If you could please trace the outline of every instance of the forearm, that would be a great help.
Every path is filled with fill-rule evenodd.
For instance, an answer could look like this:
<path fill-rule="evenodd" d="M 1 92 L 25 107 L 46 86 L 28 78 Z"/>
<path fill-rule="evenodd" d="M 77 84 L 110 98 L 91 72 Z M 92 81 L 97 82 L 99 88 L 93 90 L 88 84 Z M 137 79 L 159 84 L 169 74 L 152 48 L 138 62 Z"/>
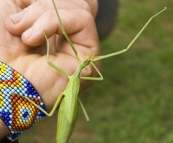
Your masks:
<path fill-rule="evenodd" d="M 0 140 L 10 134 L 10 132 L 8 128 L 3 122 L 0 118 Z"/>
<path fill-rule="evenodd" d="M 96 17 L 98 9 L 98 0 L 84 0 L 90 5 L 93 16 Z"/>

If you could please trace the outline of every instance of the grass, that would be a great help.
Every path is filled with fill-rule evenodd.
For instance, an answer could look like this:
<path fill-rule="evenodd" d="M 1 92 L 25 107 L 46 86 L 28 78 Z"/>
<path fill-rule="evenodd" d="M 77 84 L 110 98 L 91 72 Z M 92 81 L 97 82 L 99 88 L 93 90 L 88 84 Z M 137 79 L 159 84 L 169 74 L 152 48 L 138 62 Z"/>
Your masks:
<path fill-rule="evenodd" d="M 152 0 L 141 1 L 137 0 L 129 1 L 124 0 L 120 0 L 118 17 L 116 25 L 111 34 L 108 38 L 101 42 L 102 55 L 104 54 L 120 50 L 128 45 L 128 44 L 150 17 L 162 9 L 167 5 L 167 10 L 163 13 L 154 19 L 130 50 L 126 53 L 109 59 L 103 60 L 101 72 L 105 78 L 103 82 L 97 82 L 95 85 L 85 92 L 81 98 L 90 116 L 91 120 L 90 122 L 86 122 L 82 113 L 80 113 L 77 125 L 69 143 L 150 143 L 173 143 L 173 137 L 173 77 L 173 27 L 173 0 L 167 0 L 162 1 Z M 52 118 L 48 119 L 44 122 L 31 130 L 19 139 L 20 143 L 55 143 L 56 125 L 56 115 Z"/>

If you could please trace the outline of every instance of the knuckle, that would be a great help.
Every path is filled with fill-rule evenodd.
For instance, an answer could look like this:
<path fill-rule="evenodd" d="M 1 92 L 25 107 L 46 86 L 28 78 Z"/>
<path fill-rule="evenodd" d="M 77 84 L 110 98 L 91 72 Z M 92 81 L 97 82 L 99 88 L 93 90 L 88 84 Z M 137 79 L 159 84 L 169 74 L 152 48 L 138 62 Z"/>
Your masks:
<path fill-rule="evenodd" d="M 90 77 L 92 75 L 93 71 L 92 65 L 88 65 L 90 66 L 85 67 L 83 72 L 84 76 Z"/>
<path fill-rule="evenodd" d="M 46 1 L 40 0 L 38 0 L 33 4 L 37 5 L 35 6 L 41 10 L 46 10 L 50 8 L 48 7 L 50 7 L 48 2 Z"/>
<path fill-rule="evenodd" d="M 82 0 L 74 0 L 74 2 L 78 4 L 81 8 L 86 10 L 90 12 L 91 12 L 91 7 L 90 6 L 86 1 Z"/>
<path fill-rule="evenodd" d="M 47 11 L 43 14 L 47 17 L 45 18 L 47 21 L 51 21 L 54 17 L 55 18 L 56 13 L 55 12 L 54 10 L 49 10 L 51 11 Z"/>
<path fill-rule="evenodd" d="M 91 13 L 86 10 L 81 10 L 82 17 L 86 18 L 85 19 L 85 21 L 89 21 L 93 20 L 93 17 Z"/>

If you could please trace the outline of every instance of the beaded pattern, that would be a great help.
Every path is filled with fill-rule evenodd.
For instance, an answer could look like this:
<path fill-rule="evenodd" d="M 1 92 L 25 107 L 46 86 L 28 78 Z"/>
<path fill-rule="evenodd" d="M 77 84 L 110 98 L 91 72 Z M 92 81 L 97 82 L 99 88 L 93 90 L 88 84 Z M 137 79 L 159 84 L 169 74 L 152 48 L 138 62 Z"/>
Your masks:
<path fill-rule="evenodd" d="M 29 97 L 30 99 L 41 107 L 45 110 L 45 108 L 44 104 L 41 99 L 40 96 L 31 83 L 20 74 L 16 71 L 6 64 L 2 62 L 0 62 L 0 120 L 1 118 L 6 125 L 7 125 L 11 132 L 11 134 L 9 137 L 12 141 L 16 139 L 19 135 L 23 133 L 36 123 L 38 123 L 46 117 L 47 116 L 30 102 L 24 98 L 22 96 L 25 96 Z M 18 94 L 23 95 L 21 96 Z"/>

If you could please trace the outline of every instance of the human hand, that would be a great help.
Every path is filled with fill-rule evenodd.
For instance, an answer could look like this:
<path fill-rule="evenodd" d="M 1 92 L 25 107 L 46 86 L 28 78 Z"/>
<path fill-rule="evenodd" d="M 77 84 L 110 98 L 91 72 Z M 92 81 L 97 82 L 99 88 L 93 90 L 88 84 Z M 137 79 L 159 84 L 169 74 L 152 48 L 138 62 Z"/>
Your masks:
<path fill-rule="evenodd" d="M 37 1 L 29 0 L 13 1 L 15 0 L 4 1 L 0 0 L 0 7 L 3 12 L 1 14 L 1 24 L 0 29 L 1 33 L 0 38 L 0 47 L 1 51 L 0 56 L 0 61 L 4 62 L 9 65 L 29 80 L 33 85 L 41 96 L 48 112 L 50 111 L 54 104 L 58 96 L 64 89 L 67 84 L 68 80 L 66 77 L 55 70 L 46 63 L 46 49 L 45 39 L 43 34 L 43 30 L 45 30 L 48 37 L 50 37 L 50 60 L 69 74 L 72 75 L 77 68 L 77 61 L 73 52 L 71 48 L 67 42 L 62 35 L 58 20 L 53 7 L 52 1 L 43 1 L 41 0 Z M 67 0 L 59 1 L 61 0 L 56 0 L 56 4 L 65 29 L 71 40 L 78 52 L 80 58 L 84 59 L 85 55 L 93 56 L 94 52 L 97 56 L 99 53 L 99 43 L 93 15 L 91 13 L 91 9 L 89 5 L 84 1 L 78 0 Z M 87 66 L 82 72 L 82 76 L 93 76 L 97 75 L 91 66 Z M 83 90 L 90 86 L 92 82 L 86 81 L 81 81 L 81 89 Z M 30 36 L 26 34 L 30 29 Z M 17 16 L 13 14 L 20 14 Z"/>

